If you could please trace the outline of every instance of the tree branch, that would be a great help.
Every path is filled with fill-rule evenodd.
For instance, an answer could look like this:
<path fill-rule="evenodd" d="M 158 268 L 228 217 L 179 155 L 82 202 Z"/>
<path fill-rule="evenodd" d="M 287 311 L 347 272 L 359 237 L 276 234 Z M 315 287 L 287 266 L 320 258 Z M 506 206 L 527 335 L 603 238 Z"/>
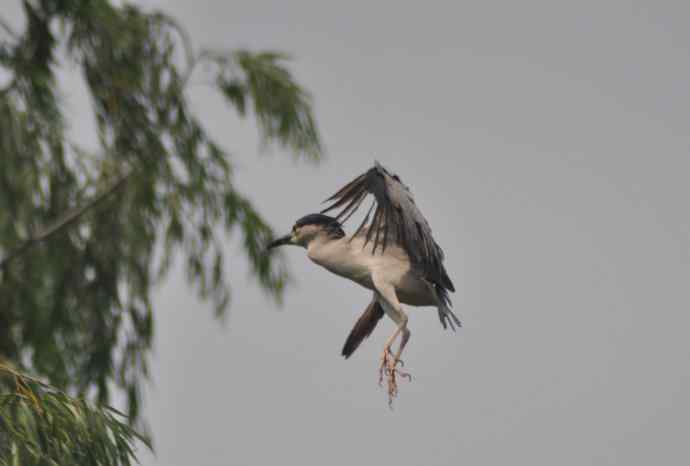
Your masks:
<path fill-rule="evenodd" d="M 36 245 L 50 238 L 73 224 L 82 217 L 85 213 L 94 208 L 105 200 L 109 196 L 123 187 L 134 172 L 132 171 L 120 177 L 111 185 L 83 205 L 73 208 L 52 224 L 37 233 L 9 252 L 0 262 L 0 270 L 4 270 L 11 261 L 22 255 Z"/>
<path fill-rule="evenodd" d="M 10 25 L 4 18 L 0 17 L 0 28 L 4 29 L 8 35 L 15 39 L 18 39 L 18 34 L 14 31 Z"/>
<path fill-rule="evenodd" d="M 9 365 L 0 361 L 0 373 L 4 372 L 16 378 L 27 380 L 40 386 L 46 388 L 50 388 L 56 391 L 56 392 L 63 393 L 63 392 L 48 384 L 48 383 L 36 378 L 29 376 L 18 371 L 14 369 Z"/>

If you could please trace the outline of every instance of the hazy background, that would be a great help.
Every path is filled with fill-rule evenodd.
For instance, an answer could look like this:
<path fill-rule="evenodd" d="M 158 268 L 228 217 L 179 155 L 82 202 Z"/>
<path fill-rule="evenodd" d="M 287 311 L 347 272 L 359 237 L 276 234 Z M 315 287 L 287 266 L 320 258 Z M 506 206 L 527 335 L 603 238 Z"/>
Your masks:
<path fill-rule="evenodd" d="M 211 1 L 139 1 L 166 9 L 188 28 L 198 46 L 277 48 L 295 55 L 294 72 L 313 94 L 329 157 L 320 167 L 297 164 L 280 152 L 259 156 L 254 127 L 238 121 L 204 85 L 203 72 L 193 80 L 192 95 L 208 126 L 234 154 L 238 181 L 277 229 L 288 231 L 295 219 L 320 208 L 318 203 L 377 159 L 398 173 L 412 189 L 447 256 L 447 268 L 456 285 L 455 308 L 465 325 L 456 335 L 441 330 L 435 310 L 411 309 L 412 338 L 404 357 L 415 381 L 402 384 L 394 412 L 387 408 L 385 392 L 377 386 L 378 356 L 393 326 L 386 320 L 348 362 L 338 355 L 347 333 L 370 299 L 369 292 L 315 267 L 298 248 L 285 250 L 297 283 L 288 290 L 282 310 L 260 294 L 239 258 L 232 277 L 233 305 L 223 327 L 213 320 L 210 306 L 197 302 L 178 273 L 158 291 L 156 352 L 145 412 L 155 436 L 158 457 L 143 454 L 144 466 L 395 464 L 400 465 L 690 465 L 687 434 L 690 430 L 690 215 L 688 211 L 690 160 L 690 7 L 686 2 L 514 1 L 423 2 Z M 65 96 L 74 110 L 74 132 L 81 139 L 93 137 L 83 97 L 66 76 Z M 230 255 L 238 245 L 227 242 Z"/>

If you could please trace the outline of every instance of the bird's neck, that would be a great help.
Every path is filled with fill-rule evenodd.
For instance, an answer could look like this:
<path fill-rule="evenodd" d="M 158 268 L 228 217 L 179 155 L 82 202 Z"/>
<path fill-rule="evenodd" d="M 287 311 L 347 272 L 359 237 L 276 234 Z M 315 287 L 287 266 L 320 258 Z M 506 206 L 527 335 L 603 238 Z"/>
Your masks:
<path fill-rule="evenodd" d="M 339 238 L 339 239 L 330 237 L 324 234 L 318 234 L 307 244 L 307 252 L 309 257 L 313 260 L 318 257 L 335 253 L 337 254 L 342 248 L 347 246 L 343 240 L 345 238 Z"/>
<path fill-rule="evenodd" d="M 332 271 L 339 268 L 345 263 L 349 261 L 350 257 L 349 245 L 346 238 L 334 238 L 320 235 L 309 243 L 307 247 L 307 253 L 309 258 L 314 262 Z"/>
<path fill-rule="evenodd" d="M 309 258 L 315 263 L 338 275 L 352 280 L 366 287 L 370 288 L 370 257 L 360 250 L 354 250 L 347 237 L 336 239 L 330 238 L 316 242 L 310 242 L 307 249 Z"/>

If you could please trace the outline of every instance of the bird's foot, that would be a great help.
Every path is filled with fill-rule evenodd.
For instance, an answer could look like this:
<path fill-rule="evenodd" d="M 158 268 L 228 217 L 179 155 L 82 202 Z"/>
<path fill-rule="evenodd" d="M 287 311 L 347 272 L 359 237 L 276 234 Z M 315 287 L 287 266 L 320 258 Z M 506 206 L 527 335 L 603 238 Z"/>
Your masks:
<path fill-rule="evenodd" d="M 382 386 L 384 377 L 388 374 L 390 363 L 393 359 L 393 357 L 388 347 L 385 347 L 382 355 L 379 370 L 379 386 Z"/>
<path fill-rule="evenodd" d="M 404 363 L 401 359 L 393 357 L 389 348 L 385 348 L 381 360 L 379 371 L 379 385 L 382 386 L 384 377 L 386 378 L 387 384 L 387 389 L 389 401 L 389 406 L 392 407 L 393 399 L 398 395 L 398 388 L 397 377 L 407 378 L 409 382 L 413 379 L 410 373 L 402 371 L 397 368 L 398 364 L 402 367 L 404 367 Z"/>

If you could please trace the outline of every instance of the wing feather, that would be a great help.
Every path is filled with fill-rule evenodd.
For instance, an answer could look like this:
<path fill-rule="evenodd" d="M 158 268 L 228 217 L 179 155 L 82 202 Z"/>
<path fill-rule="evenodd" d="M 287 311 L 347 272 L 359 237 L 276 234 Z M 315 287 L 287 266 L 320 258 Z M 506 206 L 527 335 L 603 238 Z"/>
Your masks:
<path fill-rule="evenodd" d="M 336 219 L 342 223 L 346 222 L 354 212 L 358 209 L 360 205 L 366 197 L 366 192 L 358 192 L 356 196 L 352 197 L 351 201 L 347 205 L 339 214 Z"/>
<path fill-rule="evenodd" d="M 375 202 L 372 202 L 372 203 L 360 225 L 355 232 L 352 237 L 353 238 L 359 235 L 364 228 L 365 226 L 368 222 L 371 215 L 371 213 L 375 206 Z"/>
<path fill-rule="evenodd" d="M 404 249 L 414 264 L 421 267 L 428 279 L 439 286 L 454 292 L 454 287 L 443 265 L 444 255 L 442 250 L 433 238 L 431 229 L 426 219 L 418 208 L 408 187 L 404 185 L 398 176 L 392 173 L 377 162 L 373 167 L 350 182 L 325 201 L 331 203 L 322 213 L 337 209 L 342 209 L 336 218 L 347 220 L 359 207 L 367 195 L 372 195 L 375 200 L 374 216 L 369 224 L 369 216 L 374 205 L 369 210 L 363 222 L 357 230 L 355 236 L 368 224 L 364 245 L 374 239 L 373 254 L 380 245 L 383 252 L 392 241 Z"/>

